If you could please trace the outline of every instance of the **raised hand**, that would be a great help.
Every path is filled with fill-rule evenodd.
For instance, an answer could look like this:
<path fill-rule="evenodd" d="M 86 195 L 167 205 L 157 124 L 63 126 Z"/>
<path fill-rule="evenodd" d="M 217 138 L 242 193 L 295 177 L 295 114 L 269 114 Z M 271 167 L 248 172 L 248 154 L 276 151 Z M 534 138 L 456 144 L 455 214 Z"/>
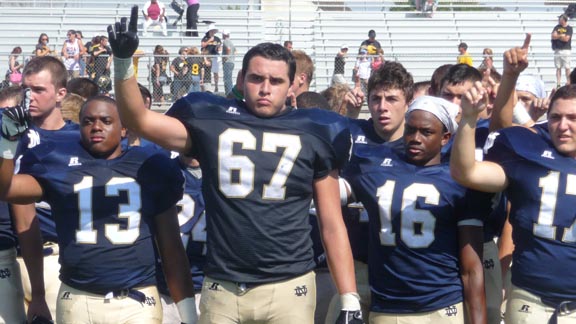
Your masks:
<path fill-rule="evenodd" d="M 122 16 L 120 22 L 116 22 L 114 28 L 110 25 L 107 27 L 109 42 L 115 57 L 122 58 L 131 58 L 139 45 L 139 39 L 137 34 L 138 12 L 138 6 L 132 6 L 130 20 L 127 27 L 127 18 Z"/>
<path fill-rule="evenodd" d="M 503 57 L 503 61 L 504 65 L 503 74 L 518 75 L 528 67 L 528 52 L 531 39 L 531 34 L 527 33 L 522 47 L 516 47 L 511 49 L 504 52 Z"/>
<path fill-rule="evenodd" d="M 461 104 L 462 110 L 462 115 L 463 119 L 468 117 L 475 122 L 477 117 L 479 113 L 486 109 L 486 101 L 483 99 L 486 93 L 486 89 L 485 89 L 480 81 L 476 81 L 472 87 L 462 96 L 462 100 Z"/>
<path fill-rule="evenodd" d="M 29 128 L 30 122 L 29 106 L 30 104 L 30 89 L 26 88 L 23 93 L 23 99 L 18 106 L 4 108 L 2 114 L 2 119 L 1 136 L 10 141 L 17 141 L 22 134 Z"/>

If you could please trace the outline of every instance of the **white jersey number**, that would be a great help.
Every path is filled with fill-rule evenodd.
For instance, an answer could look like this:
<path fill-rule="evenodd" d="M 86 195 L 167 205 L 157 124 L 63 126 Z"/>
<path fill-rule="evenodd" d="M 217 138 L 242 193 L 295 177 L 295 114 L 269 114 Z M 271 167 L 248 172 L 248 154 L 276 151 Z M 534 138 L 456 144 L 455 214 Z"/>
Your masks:
<path fill-rule="evenodd" d="M 220 191 L 229 198 L 243 198 L 247 196 L 254 190 L 255 174 L 256 167 L 252 160 L 245 155 L 234 155 L 234 144 L 240 144 L 243 150 L 257 150 L 257 139 L 250 131 L 238 129 L 227 129 L 219 137 L 218 167 Z M 268 183 L 264 185 L 263 190 L 262 198 L 269 200 L 281 200 L 285 198 L 286 184 L 289 175 L 292 170 L 299 153 L 302 147 L 300 137 L 296 135 L 272 133 L 263 133 L 261 151 L 274 153 L 283 148 L 283 153 L 273 175 Z M 236 173 L 237 177 L 233 177 Z"/>
<path fill-rule="evenodd" d="M 427 210 L 417 209 L 416 204 L 418 197 L 424 198 L 426 204 L 433 205 L 439 205 L 440 194 L 434 185 L 428 184 L 415 183 L 404 189 L 402 196 L 401 216 L 401 228 L 400 233 L 402 241 L 410 248 L 427 248 L 434 240 L 434 232 L 436 219 L 432 213 Z M 391 246 L 396 246 L 395 239 L 396 235 L 393 231 L 392 224 L 392 217 L 391 213 L 394 190 L 396 182 L 392 180 L 388 180 L 384 185 L 378 188 L 377 193 L 379 208 L 379 215 L 381 224 L 380 235 L 380 241 L 382 245 Z"/>
<path fill-rule="evenodd" d="M 198 221 L 194 225 L 190 234 L 181 234 L 182 243 L 185 248 L 187 247 L 188 241 L 190 239 L 195 242 L 206 243 L 206 227 L 205 210 L 199 216 Z M 188 194 L 184 194 L 182 199 L 176 204 L 182 208 L 178 216 L 179 221 L 179 225 L 182 226 L 185 224 L 194 216 L 196 207 L 194 199 Z M 204 256 L 206 253 L 206 245 L 204 245 L 202 253 Z"/>
<path fill-rule="evenodd" d="M 114 177 L 105 186 L 105 192 L 106 196 L 118 196 L 122 190 L 128 193 L 128 204 L 119 204 L 118 217 L 127 219 L 127 224 L 126 229 L 120 229 L 120 224 L 106 224 L 104 230 L 105 235 L 112 244 L 130 244 L 134 243 L 140 234 L 139 229 L 141 218 L 140 210 L 141 208 L 140 185 L 132 178 Z M 97 244 L 97 232 L 93 227 L 92 202 L 93 176 L 85 176 L 82 181 L 74 185 L 74 192 L 78 194 L 79 220 L 79 228 L 76 232 L 76 239 L 77 243 L 86 244 Z"/>
<path fill-rule="evenodd" d="M 543 238 L 554 240 L 556 239 L 556 226 L 553 225 L 558 193 L 558 189 L 560 180 L 560 172 L 550 172 L 547 176 L 540 178 L 538 186 L 542 188 L 541 203 L 537 222 L 533 226 L 533 231 L 534 235 Z M 564 230 L 562 241 L 564 242 L 571 243 L 576 242 L 576 220 L 569 228 Z M 568 173 L 566 181 L 566 195 L 576 195 L 576 175 Z"/>

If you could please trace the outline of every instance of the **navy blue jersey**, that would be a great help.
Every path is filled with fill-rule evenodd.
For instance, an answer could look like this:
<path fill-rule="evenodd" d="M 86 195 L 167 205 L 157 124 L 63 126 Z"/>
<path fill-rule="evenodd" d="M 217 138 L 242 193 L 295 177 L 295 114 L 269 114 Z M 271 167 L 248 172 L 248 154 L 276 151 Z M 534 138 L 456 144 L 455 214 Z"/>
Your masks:
<path fill-rule="evenodd" d="M 401 155 L 397 155 L 387 146 L 360 148 L 358 154 L 352 157 L 345 174 L 356 196 L 363 204 L 369 215 L 369 278 L 372 294 L 372 311 L 387 313 L 407 313 L 433 311 L 463 301 L 459 262 L 458 227 L 462 225 L 480 225 L 490 206 L 490 199 L 492 195 L 471 191 L 455 183 L 450 176 L 449 167 L 446 163 L 427 167 L 420 167 L 407 163 Z"/>
<path fill-rule="evenodd" d="M 18 171 L 20 163 L 19 157 L 21 157 L 27 150 L 47 141 L 59 138 L 60 137 L 55 135 L 67 132 L 73 134 L 79 138 L 79 125 L 68 120 L 63 127 L 57 130 L 45 130 L 38 127 L 32 126 L 20 139 L 16 153 L 17 160 L 16 161 L 15 170 Z M 40 228 L 44 242 L 58 242 L 54 220 L 51 213 L 50 206 L 45 203 L 41 202 L 36 204 L 36 215 L 38 218 L 40 224 Z"/>
<path fill-rule="evenodd" d="M 201 172 L 199 168 L 188 167 L 178 162 L 178 159 L 173 159 L 182 169 L 185 179 L 184 193 L 181 200 L 177 203 L 178 211 L 178 217 L 182 241 L 190 264 L 190 272 L 192 276 L 195 291 L 199 292 L 202 287 L 202 283 L 204 279 L 204 273 L 203 269 L 205 261 L 206 247 L 206 232 L 205 205 L 201 190 L 202 181 L 201 176 Z M 158 289 L 164 294 L 169 295 L 167 284 L 164 277 L 161 275 L 158 279 Z"/>
<path fill-rule="evenodd" d="M 367 214 L 358 208 L 353 208 L 345 206 L 342 209 L 345 225 L 346 225 L 354 259 L 366 263 L 368 258 L 368 221 Z M 370 151 L 365 147 L 384 145 L 390 147 L 396 152 L 402 152 L 404 148 L 403 138 L 391 142 L 387 142 L 383 139 L 375 132 L 372 119 L 366 120 L 354 119 L 350 121 L 350 129 L 353 140 L 352 156 L 361 155 Z M 346 173 L 345 169 L 342 173 Z"/>
<path fill-rule="evenodd" d="M 57 140 L 45 142 L 23 154 L 20 173 L 33 175 L 42 186 L 44 194 L 43 199 L 50 204 L 55 221 L 60 251 L 59 261 L 61 265 L 60 280 L 68 285 L 81 290 L 101 294 L 116 290 L 155 284 L 155 259 L 153 239 L 154 217 L 174 205 L 182 195 L 183 185 L 182 173 L 176 165 L 156 150 L 134 147 L 112 160 L 95 159 L 83 148 L 75 136 L 60 135 Z M 65 137 L 71 138 L 66 142 Z"/>
<path fill-rule="evenodd" d="M 513 254 L 512 281 L 515 285 L 545 299 L 552 300 L 576 300 L 576 277 L 568 271 L 576 266 L 576 159 L 564 156 L 557 151 L 548 136 L 543 136 L 523 127 L 512 127 L 498 132 L 493 145 L 488 152 L 487 159 L 498 163 L 504 170 L 509 182 L 506 194 L 512 205 L 510 219 L 513 229 L 513 239 L 515 246 Z"/>
<path fill-rule="evenodd" d="M 327 176 L 333 169 L 340 168 L 347 160 L 350 147 L 350 139 L 347 120 L 332 112 L 316 109 L 297 110 L 289 108 L 283 114 L 270 118 L 261 118 L 252 114 L 243 103 L 204 93 L 192 93 L 176 102 L 166 114 L 175 117 L 184 124 L 193 140 L 193 150 L 186 153 L 199 159 L 203 176 L 203 192 L 206 205 L 207 236 L 208 240 L 205 273 L 213 278 L 246 283 L 262 283 L 278 281 L 303 274 L 313 269 L 315 265 L 310 235 L 311 231 L 308 214 L 313 192 L 313 180 Z"/>

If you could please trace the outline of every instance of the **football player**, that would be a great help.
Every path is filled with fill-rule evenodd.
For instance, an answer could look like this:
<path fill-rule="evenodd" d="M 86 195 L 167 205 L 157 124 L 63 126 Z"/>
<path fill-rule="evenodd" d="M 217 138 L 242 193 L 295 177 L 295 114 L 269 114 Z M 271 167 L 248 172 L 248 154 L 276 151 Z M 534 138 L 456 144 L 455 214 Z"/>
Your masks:
<path fill-rule="evenodd" d="M 553 323 L 565 321 L 572 322 L 576 320 L 576 278 L 565 271 L 571 267 L 576 255 L 574 224 L 576 217 L 573 206 L 576 202 L 575 177 L 572 173 L 576 153 L 576 86 L 563 86 L 553 95 L 548 112 L 547 135 L 532 128 L 516 127 L 506 128 L 492 134 L 487 147 L 487 161 L 479 162 L 473 159 L 475 125 L 474 121 L 483 107 L 479 98 L 483 95 L 483 88 L 479 84 L 467 92 L 459 133 L 455 140 L 451 160 L 451 173 L 455 180 L 468 187 L 489 192 L 504 191 L 511 203 L 510 219 L 513 229 L 514 246 L 512 271 L 512 286 L 506 308 L 505 321 L 510 323 Z"/>
<path fill-rule="evenodd" d="M 449 176 L 448 164 L 441 162 L 441 147 L 445 145 L 456 128 L 452 104 L 440 98 L 424 96 L 416 99 L 409 106 L 404 127 L 404 150 L 399 153 L 384 145 L 358 148 L 344 174 L 349 183 L 356 198 L 363 203 L 369 215 L 369 277 L 372 293 L 370 323 L 465 323 L 465 308 L 470 323 L 486 323 L 486 315 L 482 262 L 482 223 L 491 195 L 471 191 L 455 183 Z"/>
<path fill-rule="evenodd" d="M 10 155 L 15 149 L 14 138 L 26 131 L 28 110 L 21 106 L 10 108 L 3 116 L 2 138 L 0 145 L 3 158 L 0 163 L 0 195 L 2 199 L 14 203 L 30 203 L 44 198 L 52 207 L 59 243 L 61 268 L 60 273 L 61 286 L 56 307 L 56 322 L 61 323 L 157 323 L 161 321 L 162 312 L 156 287 L 154 241 L 158 246 L 170 290 L 179 310 L 183 323 L 195 323 L 196 315 L 191 279 L 183 248 L 179 237 L 175 203 L 182 194 L 183 178 L 179 168 L 158 150 L 135 147 L 123 152 L 120 144 L 122 128 L 115 101 L 105 95 L 90 98 L 80 110 L 81 134 L 63 132 L 23 154 L 20 173 L 13 176 L 13 164 Z"/>
<path fill-rule="evenodd" d="M 58 255 L 57 238 L 54 221 L 49 206 L 44 201 L 36 204 L 21 205 L 17 204 L 11 205 L 17 232 L 31 234 L 40 230 L 42 235 L 40 241 L 35 242 L 28 240 L 19 242 L 22 257 L 19 261 L 21 265 L 25 299 L 28 304 L 28 319 L 33 312 L 48 317 L 42 306 L 37 305 L 34 300 L 46 301 L 51 313 L 55 314 L 57 295 L 60 287 Z M 30 114 L 32 121 L 32 127 L 22 136 L 16 154 L 16 165 L 20 164 L 18 158 L 27 150 L 41 143 L 48 141 L 56 134 L 69 131 L 77 133 L 79 128 L 77 124 L 69 121 L 64 121 L 60 107 L 67 92 L 67 71 L 63 63 L 57 58 L 50 56 L 34 57 L 25 67 L 23 71 L 23 87 L 30 89 Z M 31 274 L 39 269 L 43 269 L 45 292 L 33 291 L 30 282 L 41 279 L 33 278 Z"/>
<path fill-rule="evenodd" d="M 198 158 L 203 174 L 203 192 L 206 205 L 208 243 L 201 303 L 200 323 L 232 323 L 248 321 L 287 323 L 309 323 L 313 321 L 315 302 L 314 265 L 308 210 L 314 197 L 329 266 L 342 300 L 342 312 L 338 321 L 361 320 L 359 297 L 356 292 L 352 256 L 338 201 L 338 168 L 346 161 L 350 145 L 350 137 L 346 120 L 331 112 L 314 109 L 298 110 L 285 106 L 285 100 L 295 75 L 295 62 L 289 51 L 277 44 L 265 43 L 254 46 L 244 56 L 242 69 L 244 101 L 230 100 L 206 93 L 193 93 L 177 101 L 165 116 L 142 108 L 130 59 L 138 45 L 137 30 L 137 7 L 134 7 L 128 26 L 126 18 L 108 28 L 115 59 L 115 91 L 122 117 L 129 129 L 166 148 Z"/>
<path fill-rule="evenodd" d="M 10 215 L 8 204 L 4 202 L 0 202 L 0 290 L 2 295 L 3 301 L 0 305 L 0 323 L 22 323 L 26 321 L 26 316 L 24 308 L 24 294 L 22 286 L 20 267 L 16 260 L 16 249 L 17 243 L 16 236 L 13 230 L 13 226 Z M 0 93 L 0 107 L 4 108 L 16 106 L 22 101 L 22 90 L 20 86 L 14 86 L 3 89 Z M 44 288 L 42 282 L 40 289 Z M 25 233 L 23 237 L 19 239 L 25 239 Z"/>

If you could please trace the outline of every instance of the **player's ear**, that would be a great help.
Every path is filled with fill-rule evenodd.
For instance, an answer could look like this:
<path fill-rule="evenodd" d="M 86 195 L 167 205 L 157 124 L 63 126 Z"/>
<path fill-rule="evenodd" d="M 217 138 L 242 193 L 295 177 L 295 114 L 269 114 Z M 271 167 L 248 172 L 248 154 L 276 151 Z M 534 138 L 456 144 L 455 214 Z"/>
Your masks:
<path fill-rule="evenodd" d="M 63 100 L 67 93 L 67 89 L 64 87 L 62 88 L 57 89 L 56 94 L 56 102 L 58 106 L 60 106 Z"/>
<path fill-rule="evenodd" d="M 442 136 L 441 145 L 444 146 L 447 144 L 452 136 L 453 135 L 449 132 L 444 132 Z"/>

